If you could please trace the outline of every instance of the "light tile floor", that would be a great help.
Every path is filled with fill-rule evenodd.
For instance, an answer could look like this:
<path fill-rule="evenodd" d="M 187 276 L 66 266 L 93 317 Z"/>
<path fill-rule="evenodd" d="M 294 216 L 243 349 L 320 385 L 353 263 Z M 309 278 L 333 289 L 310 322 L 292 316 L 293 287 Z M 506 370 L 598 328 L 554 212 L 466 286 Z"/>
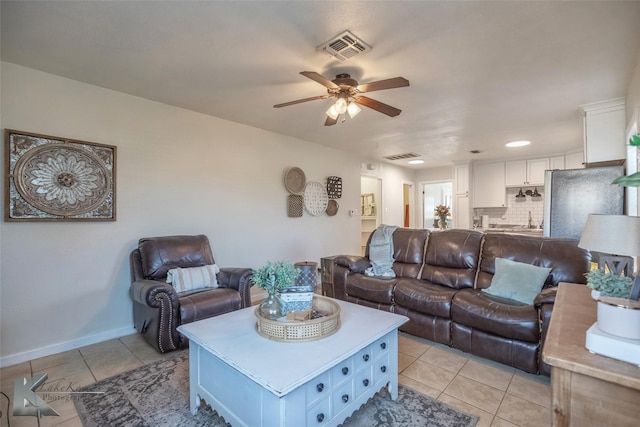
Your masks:
<path fill-rule="evenodd" d="M 539 426 L 549 426 L 551 417 L 551 393 L 548 377 L 531 375 L 507 366 L 480 358 L 404 333 L 399 334 L 399 382 L 456 408 L 479 417 L 478 427 Z M 134 334 L 120 338 L 33 360 L 1 369 L 0 373 L 1 385 L 0 390 L 13 399 L 14 382 L 16 378 L 30 378 L 37 373 L 46 373 L 48 389 L 75 389 L 163 358 L 172 356 L 159 354 L 138 335 Z M 10 416 L 11 427 L 80 427 L 81 423 L 72 402 L 67 395 L 57 395 L 51 406 L 61 415 L 38 418 L 27 416 Z M 11 406 L 7 408 L 6 398 L 0 395 L 0 427 L 8 426 L 6 415 L 12 411 Z M 54 396 L 38 393 L 48 401 Z"/>

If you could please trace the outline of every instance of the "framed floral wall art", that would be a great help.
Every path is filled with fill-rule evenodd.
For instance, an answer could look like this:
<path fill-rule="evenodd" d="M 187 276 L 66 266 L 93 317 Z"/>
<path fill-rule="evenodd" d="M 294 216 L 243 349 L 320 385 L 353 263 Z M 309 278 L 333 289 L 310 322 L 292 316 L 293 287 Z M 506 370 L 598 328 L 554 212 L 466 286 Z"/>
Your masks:
<path fill-rule="evenodd" d="M 5 221 L 116 221 L 116 147 L 107 145 L 5 129 Z"/>

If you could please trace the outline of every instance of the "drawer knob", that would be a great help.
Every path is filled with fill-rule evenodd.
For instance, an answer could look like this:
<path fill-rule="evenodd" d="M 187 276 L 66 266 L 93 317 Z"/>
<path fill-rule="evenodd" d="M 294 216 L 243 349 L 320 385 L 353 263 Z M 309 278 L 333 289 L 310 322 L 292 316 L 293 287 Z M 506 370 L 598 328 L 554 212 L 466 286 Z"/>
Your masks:
<path fill-rule="evenodd" d="M 345 403 L 347 403 L 349 399 L 349 396 L 346 394 L 345 393 L 342 397 L 342 401 Z"/>
<path fill-rule="evenodd" d="M 363 355 L 363 359 L 365 362 L 369 361 L 369 357 L 370 358 L 368 354 L 364 354 L 366 355 Z"/>
<path fill-rule="evenodd" d="M 342 370 L 343 375 L 347 375 L 349 371 L 349 368 L 347 367 L 343 367 Z"/>
<path fill-rule="evenodd" d="M 386 349 L 386 343 L 384 342 L 380 344 L 380 346 L 383 350 Z"/>
<path fill-rule="evenodd" d="M 324 418 L 324 414 L 323 413 L 319 413 L 318 415 L 317 413 L 317 419 L 318 423 L 319 423 L 323 422 Z"/>
<path fill-rule="evenodd" d="M 369 384 L 369 380 L 368 379 L 365 379 L 363 380 L 363 384 L 366 388 Z"/>
<path fill-rule="evenodd" d="M 322 383 L 318 383 L 316 387 L 316 388 L 318 392 L 322 392 L 324 388 L 324 384 Z"/>
<path fill-rule="evenodd" d="M 381 372 L 384 372 L 382 373 L 386 372 L 386 368 L 387 370 L 386 366 L 382 365 L 380 369 L 381 369 Z"/>

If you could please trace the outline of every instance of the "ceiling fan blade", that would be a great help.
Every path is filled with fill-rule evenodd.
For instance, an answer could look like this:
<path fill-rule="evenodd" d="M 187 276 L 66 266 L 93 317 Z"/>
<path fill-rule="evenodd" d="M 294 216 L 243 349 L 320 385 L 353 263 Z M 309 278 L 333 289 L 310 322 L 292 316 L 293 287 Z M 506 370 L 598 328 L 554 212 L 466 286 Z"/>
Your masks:
<path fill-rule="evenodd" d="M 330 95 L 319 95 L 321 96 L 316 96 L 297 100 L 279 104 L 275 105 L 274 104 L 274 108 L 279 108 L 297 104 L 310 101 L 321 99 L 325 99 L 331 97 Z"/>
<path fill-rule="evenodd" d="M 321 84 L 322 85 L 330 89 L 338 89 L 339 87 L 338 85 L 316 72 L 310 71 L 304 71 L 299 73 L 302 74 L 302 75 Z"/>
<path fill-rule="evenodd" d="M 401 76 L 394 78 L 358 85 L 356 89 L 361 93 L 369 92 L 387 89 L 409 86 L 409 81 Z"/>
<path fill-rule="evenodd" d="M 391 106 L 367 97 L 365 96 L 359 96 L 354 98 L 356 103 L 360 104 L 392 117 L 398 116 L 401 112 L 401 110 Z"/>
<path fill-rule="evenodd" d="M 336 124 L 338 119 L 337 117 L 334 119 L 328 116 L 327 117 L 327 118 L 324 125 L 327 126 L 331 126 Z"/>

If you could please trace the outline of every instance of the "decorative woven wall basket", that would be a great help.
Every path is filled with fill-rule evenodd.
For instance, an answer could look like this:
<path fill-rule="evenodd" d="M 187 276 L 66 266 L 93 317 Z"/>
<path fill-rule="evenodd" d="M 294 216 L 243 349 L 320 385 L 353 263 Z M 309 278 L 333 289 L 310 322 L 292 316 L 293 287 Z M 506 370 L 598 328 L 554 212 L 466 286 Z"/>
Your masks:
<path fill-rule="evenodd" d="M 313 309 L 327 315 L 316 319 L 300 321 L 286 321 L 272 320 L 264 318 L 259 315 L 259 308 L 255 309 L 256 323 L 256 330 L 261 336 L 275 341 L 286 342 L 305 342 L 317 340 L 327 337 L 337 332 L 341 324 L 340 319 L 340 306 L 332 299 L 320 296 L 313 296 Z"/>

